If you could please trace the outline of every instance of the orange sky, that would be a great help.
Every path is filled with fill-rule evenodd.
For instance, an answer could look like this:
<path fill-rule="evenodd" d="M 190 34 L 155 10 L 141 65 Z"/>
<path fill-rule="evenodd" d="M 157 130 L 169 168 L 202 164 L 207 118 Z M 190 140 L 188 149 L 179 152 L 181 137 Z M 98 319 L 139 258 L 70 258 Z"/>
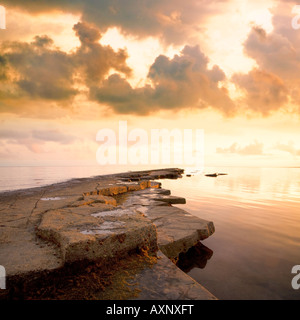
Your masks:
<path fill-rule="evenodd" d="M 292 20 L 296 15 L 292 10 L 296 1 L 182 0 L 116 1 L 55 1 L 11 0 L 0 2 L 6 9 L 6 29 L 0 29 L 0 165 L 61 165 L 96 164 L 96 152 L 99 144 L 96 140 L 97 131 L 105 127 L 117 130 L 119 120 L 127 121 L 129 129 L 141 128 L 146 130 L 157 129 L 205 129 L 205 165 L 279 166 L 300 166 L 300 132 L 299 128 L 300 102 L 300 30 L 293 29 Z"/>

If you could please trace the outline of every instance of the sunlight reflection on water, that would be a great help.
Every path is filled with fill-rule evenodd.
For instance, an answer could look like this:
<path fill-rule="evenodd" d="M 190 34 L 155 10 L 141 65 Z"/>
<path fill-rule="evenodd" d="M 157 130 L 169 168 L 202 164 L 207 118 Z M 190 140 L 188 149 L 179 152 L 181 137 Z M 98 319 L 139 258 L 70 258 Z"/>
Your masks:
<path fill-rule="evenodd" d="M 206 168 L 204 173 L 209 172 L 228 172 L 227 176 L 207 177 L 203 174 L 183 178 L 175 181 L 163 180 L 163 188 L 170 189 L 173 195 L 179 195 L 186 198 L 188 204 L 179 206 L 202 219 L 213 221 L 216 229 L 215 233 L 202 243 L 214 252 L 212 256 L 204 269 L 194 268 L 188 273 L 220 299 L 300 299 L 300 292 L 291 288 L 291 270 L 293 266 L 300 263 L 300 169 L 294 168 Z"/>

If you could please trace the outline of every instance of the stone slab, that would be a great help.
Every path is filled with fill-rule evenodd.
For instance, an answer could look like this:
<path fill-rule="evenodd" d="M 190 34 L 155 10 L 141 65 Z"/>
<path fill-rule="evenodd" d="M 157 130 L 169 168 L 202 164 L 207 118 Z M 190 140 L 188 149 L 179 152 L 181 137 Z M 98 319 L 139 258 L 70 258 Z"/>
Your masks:
<path fill-rule="evenodd" d="M 60 256 L 60 250 L 54 245 L 41 241 L 31 232 L 25 229 L 4 227 L 0 227 L 0 264 L 5 266 L 7 276 L 13 276 L 20 275 L 25 276 L 28 274 L 35 274 L 44 271 L 45 269 L 52 270 L 59 268 L 63 266 L 63 261 Z"/>
<path fill-rule="evenodd" d="M 0 264 L 5 266 L 8 278 L 14 277 L 29 278 L 64 268 L 65 264 L 73 263 L 84 260 L 101 262 L 105 263 L 125 257 L 129 252 L 145 247 L 152 252 L 157 250 L 157 244 L 165 255 L 171 258 L 177 257 L 180 252 L 184 252 L 198 241 L 212 234 L 214 230 L 213 224 L 190 215 L 184 211 L 170 205 L 177 203 L 184 203 L 185 199 L 178 197 L 170 196 L 170 191 L 161 189 L 161 183 L 153 180 L 167 178 L 180 178 L 184 170 L 178 169 L 163 169 L 94 177 L 85 179 L 76 179 L 48 186 L 10 192 L 0 193 Z M 181 272 L 174 264 L 169 264 L 162 256 L 152 276 L 152 281 L 173 272 L 175 279 L 165 277 L 166 283 L 180 283 L 175 281 L 176 277 L 182 278 Z M 170 292 L 160 290 L 160 297 L 177 298 L 175 290 L 170 288 Z M 147 290 L 146 279 L 150 279 L 151 268 L 149 268 L 149 277 L 145 277 L 145 285 L 142 293 L 146 297 L 151 298 Z M 197 285 L 192 284 L 189 288 L 183 285 L 191 294 Z M 187 299 L 193 295 L 186 295 Z"/>
<path fill-rule="evenodd" d="M 45 213 L 37 232 L 39 236 L 46 240 L 51 241 L 58 245 L 61 249 L 61 256 L 65 263 L 71 263 L 77 261 L 86 260 L 107 263 L 108 259 L 120 257 L 126 253 L 144 247 L 148 247 L 155 251 L 157 242 L 155 226 L 147 219 L 140 214 L 131 210 L 119 210 L 91 213 L 91 208 L 83 208 L 87 211 L 86 214 L 80 214 L 70 210 L 50 210 Z"/>
<path fill-rule="evenodd" d="M 149 194 L 151 195 L 146 194 L 148 195 L 143 195 L 144 198 L 145 196 L 148 200 L 149 199 L 157 201 L 165 202 L 169 204 L 184 204 L 186 203 L 186 199 L 181 197 L 174 196 L 168 195 L 160 195 L 162 194 L 155 195 Z"/>
<path fill-rule="evenodd" d="M 155 188 L 151 187 L 140 191 L 135 192 L 135 195 L 165 195 L 169 195 L 171 194 L 170 190 L 165 189 L 161 188 Z"/>
<path fill-rule="evenodd" d="M 189 276 L 178 268 L 160 251 L 157 252 L 158 259 L 156 264 L 154 264 L 152 268 L 145 269 L 134 277 L 131 281 L 132 284 L 136 284 L 138 291 L 140 291 L 139 295 L 134 300 L 217 300 L 217 298 Z"/>
<path fill-rule="evenodd" d="M 144 215 L 150 219 L 157 228 L 158 240 L 158 245 L 161 250 L 169 259 L 176 259 L 181 252 L 185 252 L 190 248 L 197 244 L 201 240 L 205 239 L 215 232 L 214 225 L 212 222 L 204 220 L 194 216 L 179 208 L 171 206 L 162 207 L 160 206 L 151 206 L 141 210 Z"/>

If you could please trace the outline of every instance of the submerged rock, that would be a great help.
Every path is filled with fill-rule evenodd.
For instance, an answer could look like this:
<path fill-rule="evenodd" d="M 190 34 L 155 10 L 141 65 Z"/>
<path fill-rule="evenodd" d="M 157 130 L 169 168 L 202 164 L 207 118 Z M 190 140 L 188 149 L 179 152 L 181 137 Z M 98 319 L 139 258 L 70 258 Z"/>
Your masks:
<path fill-rule="evenodd" d="M 227 173 L 214 173 L 210 174 L 205 174 L 205 176 L 212 177 L 216 177 L 222 175 L 227 175 Z"/>

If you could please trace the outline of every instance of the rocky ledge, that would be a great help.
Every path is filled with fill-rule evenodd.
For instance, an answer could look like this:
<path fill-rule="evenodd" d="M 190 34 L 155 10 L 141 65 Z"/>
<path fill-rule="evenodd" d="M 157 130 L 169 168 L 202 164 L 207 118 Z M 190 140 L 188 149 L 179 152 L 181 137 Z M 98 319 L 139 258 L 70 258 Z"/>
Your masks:
<path fill-rule="evenodd" d="M 170 195 L 170 191 L 161 188 L 161 183 L 154 180 L 167 178 L 172 179 L 180 178 L 184 170 L 178 169 L 164 169 L 151 171 L 133 172 L 82 179 L 77 179 L 44 187 L 8 192 L 0 194 L 0 265 L 5 266 L 7 290 L 0 290 L 0 298 L 5 299 L 41 299 L 79 299 L 83 298 L 92 299 L 215 299 L 215 297 L 173 264 L 180 254 L 184 253 L 214 232 L 214 223 L 193 216 L 172 204 L 185 204 L 185 198 Z M 85 279 L 85 289 L 80 284 L 80 279 Z"/>

